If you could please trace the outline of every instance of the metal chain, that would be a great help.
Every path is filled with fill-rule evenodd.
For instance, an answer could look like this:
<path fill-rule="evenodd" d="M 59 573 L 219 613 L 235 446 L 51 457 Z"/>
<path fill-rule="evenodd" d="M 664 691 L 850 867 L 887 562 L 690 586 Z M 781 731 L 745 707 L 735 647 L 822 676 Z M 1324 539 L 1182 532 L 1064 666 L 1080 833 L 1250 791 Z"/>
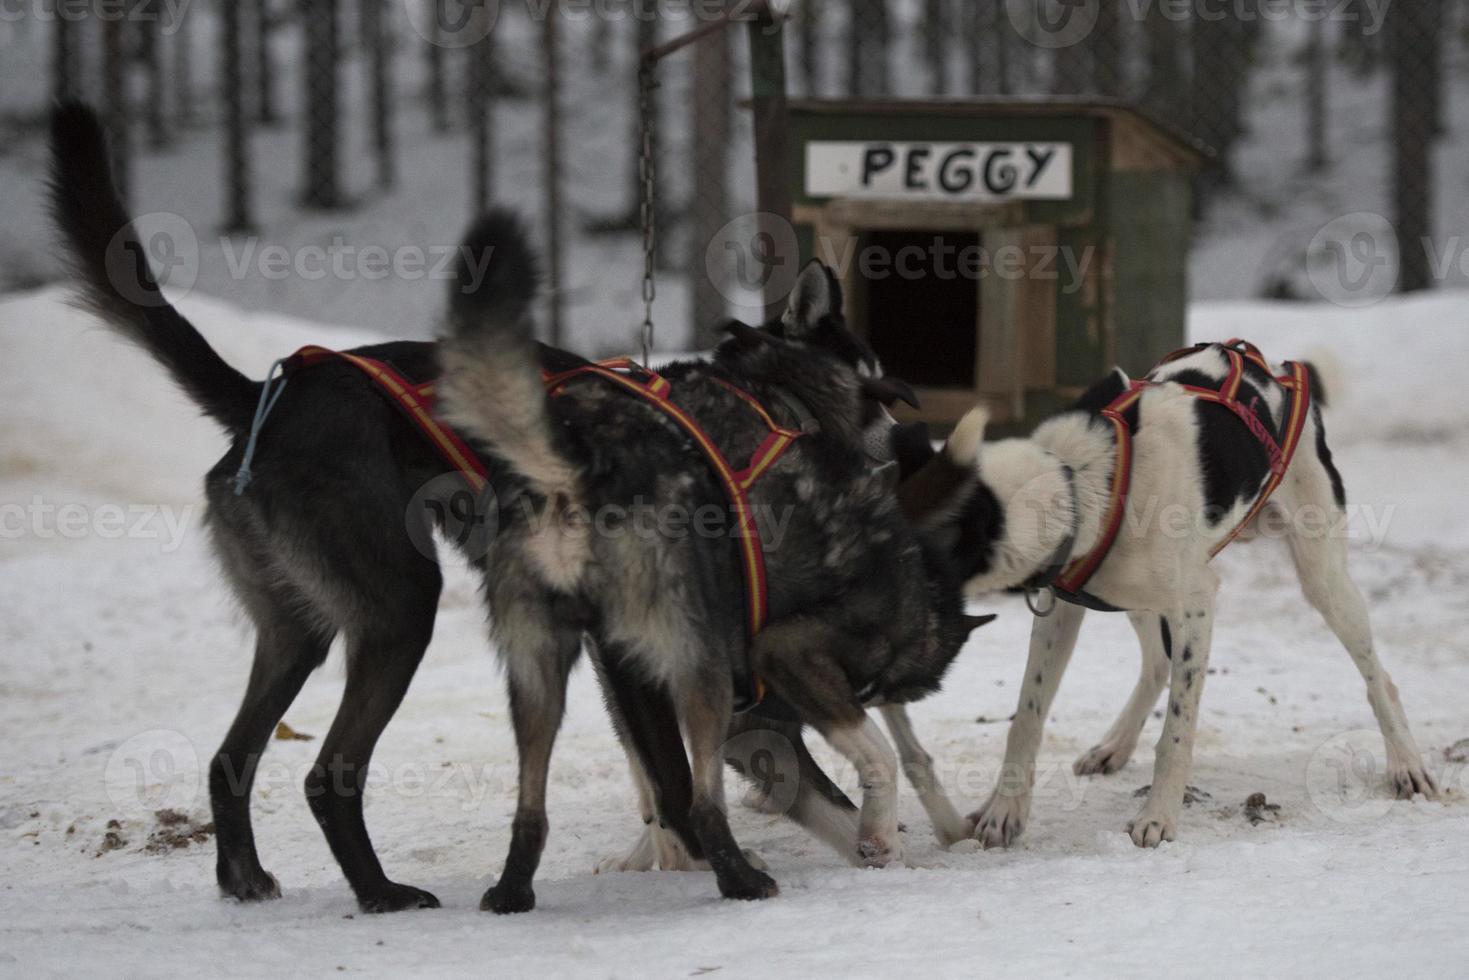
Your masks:
<path fill-rule="evenodd" d="M 643 236 L 644 266 L 642 285 L 642 296 L 644 304 L 644 318 L 641 328 L 642 361 L 645 368 L 649 367 L 654 337 L 653 306 L 656 295 L 655 269 L 656 261 L 656 232 L 654 134 L 655 116 L 653 98 L 656 87 L 656 63 L 650 60 L 643 60 L 639 70 L 639 99 L 641 146 L 639 166 L 641 200 L 640 205 L 640 217 Z"/>

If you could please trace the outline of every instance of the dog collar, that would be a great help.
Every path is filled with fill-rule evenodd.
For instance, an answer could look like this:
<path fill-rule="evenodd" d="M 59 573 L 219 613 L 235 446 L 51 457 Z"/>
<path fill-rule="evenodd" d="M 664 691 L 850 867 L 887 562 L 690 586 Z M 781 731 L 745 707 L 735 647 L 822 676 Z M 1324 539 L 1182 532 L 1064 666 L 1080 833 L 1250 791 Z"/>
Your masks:
<path fill-rule="evenodd" d="M 1056 600 L 1053 584 L 1061 575 L 1070 559 L 1078 536 L 1080 518 L 1074 470 L 1064 462 L 1061 466 L 1071 504 L 1071 521 L 1065 536 L 1042 568 L 1022 584 L 1028 606 L 1035 615 L 1042 617 L 1049 615 L 1054 609 Z M 1051 592 L 1052 600 L 1049 606 L 1041 607 L 1037 598 L 1041 592 Z"/>

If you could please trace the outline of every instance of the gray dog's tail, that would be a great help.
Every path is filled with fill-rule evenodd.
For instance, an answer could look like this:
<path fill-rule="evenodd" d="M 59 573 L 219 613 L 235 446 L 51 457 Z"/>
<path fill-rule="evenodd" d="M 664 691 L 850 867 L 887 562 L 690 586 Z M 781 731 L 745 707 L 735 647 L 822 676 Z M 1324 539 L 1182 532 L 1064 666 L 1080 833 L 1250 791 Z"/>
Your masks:
<path fill-rule="evenodd" d="M 558 447 L 548 410 L 548 398 L 543 385 L 531 311 L 538 284 L 537 264 L 520 221 L 512 214 L 495 210 L 476 221 L 460 250 L 458 269 L 449 304 L 449 332 L 440 349 L 442 375 L 439 385 L 439 403 L 444 417 L 467 433 L 487 443 L 548 502 L 552 515 L 566 515 L 580 505 L 580 472 Z M 556 578 L 575 577 L 579 560 L 554 543 Z"/>
<path fill-rule="evenodd" d="M 105 131 L 93 110 L 82 104 L 65 104 L 51 113 L 49 203 L 54 223 L 61 232 L 84 305 L 121 336 L 148 351 L 202 410 L 236 435 L 249 430 L 260 387 L 224 361 L 190 323 L 164 297 L 149 265 L 145 248 L 113 184 Z"/>

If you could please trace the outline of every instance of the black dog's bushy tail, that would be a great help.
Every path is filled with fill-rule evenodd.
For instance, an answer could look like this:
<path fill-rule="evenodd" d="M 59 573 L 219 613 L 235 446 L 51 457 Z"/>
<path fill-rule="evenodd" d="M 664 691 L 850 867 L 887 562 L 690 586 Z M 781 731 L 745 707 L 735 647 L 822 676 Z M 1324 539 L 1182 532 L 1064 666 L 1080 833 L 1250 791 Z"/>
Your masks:
<path fill-rule="evenodd" d="M 536 260 L 520 221 L 513 214 L 497 211 L 486 214 L 472 227 L 460 251 L 458 271 L 449 301 L 449 333 L 439 351 L 443 373 L 438 387 L 440 408 L 452 423 L 488 443 L 543 496 L 560 507 L 576 503 L 579 496 L 579 471 L 556 446 L 541 375 L 531 309 L 538 283 Z"/>
<path fill-rule="evenodd" d="M 52 218 L 62 234 L 85 306 L 126 339 L 145 349 L 167 369 L 173 379 L 209 415 L 236 435 L 250 428 L 260 386 L 226 363 L 184 317 L 163 296 L 147 261 L 146 251 L 114 187 L 105 131 L 93 110 L 77 103 L 56 107 L 51 116 L 49 199 Z"/>

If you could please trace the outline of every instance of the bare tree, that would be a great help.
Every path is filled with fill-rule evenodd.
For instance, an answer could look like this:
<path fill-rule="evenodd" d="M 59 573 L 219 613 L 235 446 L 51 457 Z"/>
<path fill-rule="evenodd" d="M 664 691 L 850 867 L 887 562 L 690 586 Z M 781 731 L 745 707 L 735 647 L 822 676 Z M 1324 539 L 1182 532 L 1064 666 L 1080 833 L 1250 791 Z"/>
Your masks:
<path fill-rule="evenodd" d="M 1160 4 L 1153 4 L 1148 10 L 1143 24 L 1145 44 L 1146 78 L 1142 99 L 1143 103 L 1165 119 L 1176 124 L 1183 123 L 1188 90 L 1185 83 L 1186 75 L 1183 59 L 1184 45 L 1178 23 L 1166 16 Z"/>
<path fill-rule="evenodd" d="M 193 89 L 193 37 L 191 27 L 193 22 L 189 16 L 193 4 L 177 4 L 172 9 L 173 20 L 170 25 L 173 38 L 173 56 L 174 122 L 177 127 L 186 127 L 193 124 L 195 120 Z"/>
<path fill-rule="evenodd" d="M 1434 282 L 1428 245 L 1432 240 L 1433 171 L 1431 150 L 1435 134 L 1437 98 L 1428 95 L 1440 76 L 1435 64 L 1440 56 L 1442 6 L 1435 3 L 1420 5 L 1397 4 L 1388 12 L 1389 56 L 1392 69 L 1392 92 L 1391 105 L 1394 159 L 1394 221 L 1399 241 L 1400 265 L 1399 289 L 1405 292 L 1431 288 Z"/>
<path fill-rule="evenodd" d="M 731 54 L 729 32 L 719 31 L 694 45 L 695 96 L 691 102 L 691 130 L 694 134 L 693 149 L 693 242 L 689 253 L 698 257 L 716 238 L 729 217 L 728 179 L 731 117 Z M 693 267 L 692 337 L 696 349 L 711 349 L 718 343 L 716 332 L 727 311 L 720 283 L 698 272 L 702 264 L 695 260 Z"/>
<path fill-rule="evenodd" d="M 1099 0 L 1098 19 L 1092 35 L 1092 73 L 1094 90 L 1099 94 L 1112 97 L 1120 96 L 1126 87 L 1123 34 L 1120 13 L 1120 0 Z"/>
<path fill-rule="evenodd" d="M 396 182 L 396 166 L 393 133 L 392 69 L 393 39 L 384 27 L 384 0 L 361 0 L 360 23 L 366 49 L 369 74 L 368 107 L 376 165 L 377 186 L 384 190 L 392 188 Z"/>
<path fill-rule="evenodd" d="M 305 158 L 305 183 L 301 197 L 304 206 L 321 209 L 335 209 L 344 204 L 339 171 L 339 117 L 338 94 L 339 32 L 337 0 L 312 0 L 310 6 L 303 9 L 306 31 L 305 55 L 306 109 L 304 140 Z"/>
<path fill-rule="evenodd" d="M 883 96 L 889 93 L 889 64 L 890 30 L 887 7 L 884 0 L 848 0 L 849 19 L 848 30 L 848 94 L 852 96 Z"/>
<path fill-rule="evenodd" d="M 801 76 L 804 81 L 804 89 L 807 97 L 819 97 L 822 87 L 823 53 L 823 21 L 822 0 L 799 0 L 798 12 L 799 26 L 799 59 Z"/>
<path fill-rule="evenodd" d="M 448 0 L 429 0 L 435 5 L 431 36 L 425 48 L 427 81 L 427 97 L 434 131 L 446 132 L 450 129 L 445 64 L 445 47 L 443 43 L 443 32 L 447 14 L 445 5 Z"/>
<path fill-rule="evenodd" d="M 253 79 L 256 85 L 255 114 L 256 121 L 265 126 L 279 125 L 282 121 L 276 89 L 278 72 L 276 68 L 272 44 L 276 26 L 275 13 L 270 0 L 255 0 L 252 11 L 255 34 L 253 51 L 255 58 Z M 308 19 L 318 16 L 309 4 L 302 4 L 302 15 Z M 225 0 L 233 4 L 241 0 Z M 329 0 L 333 7 L 333 17 L 335 0 Z"/>
<path fill-rule="evenodd" d="M 53 101 L 58 103 L 68 101 L 77 97 L 78 93 L 77 35 L 76 26 L 63 7 L 65 0 L 53 0 L 53 17 L 51 63 L 51 88 Z"/>
<path fill-rule="evenodd" d="M 950 14 L 948 0 L 925 0 L 922 23 L 925 57 L 928 63 L 930 94 L 937 96 L 945 94 L 949 87 L 948 47 L 951 33 Z"/>
<path fill-rule="evenodd" d="M 471 166 L 472 195 L 478 210 L 482 213 L 490 207 L 494 197 L 494 119 L 496 98 L 495 73 L 495 38 L 492 30 L 468 48 L 466 54 L 469 60 L 466 74 L 469 89 L 466 102 L 471 134 Z"/>
<path fill-rule="evenodd" d="M 1314 18 L 1309 26 L 1309 34 L 1305 52 L 1307 157 L 1306 168 L 1308 172 L 1319 173 L 1328 167 L 1327 129 L 1327 78 L 1330 48 L 1326 34 L 1326 18 Z"/>
<path fill-rule="evenodd" d="M 144 124 L 150 148 L 157 150 L 166 148 L 171 140 L 168 124 L 168 107 L 167 100 L 168 86 L 163 55 L 164 19 L 164 6 L 161 0 L 140 0 L 137 10 L 138 16 L 137 28 L 138 56 L 144 67 L 147 81 L 147 93 L 143 105 Z"/>
<path fill-rule="evenodd" d="M 129 17 L 105 17 L 102 27 L 103 60 L 104 113 L 109 134 L 113 161 L 113 178 L 120 197 L 126 203 L 130 199 L 131 183 L 131 125 L 127 78 L 126 32 Z"/>
<path fill-rule="evenodd" d="M 230 1 L 221 7 L 222 27 L 221 37 L 223 74 L 220 95 L 225 107 L 226 134 L 224 160 L 224 179 L 227 195 L 224 231 L 231 233 L 249 232 L 253 227 L 251 182 L 249 172 L 248 126 L 244 102 L 242 4 Z"/>
<path fill-rule="evenodd" d="M 548 229 L 546 255 L 547 264 L 548 342 L 555 346 L 561 346 L 564 336 L 564 295 L 562 275 L 562 226 L 563 214 L 561 190 L 561 140 L 559 22 L 559 0 L 550 0 L 546 7 L 543 26 L 543 55 L 545 75 L 543 151 L 546 214 L 543 219 Z"/>

